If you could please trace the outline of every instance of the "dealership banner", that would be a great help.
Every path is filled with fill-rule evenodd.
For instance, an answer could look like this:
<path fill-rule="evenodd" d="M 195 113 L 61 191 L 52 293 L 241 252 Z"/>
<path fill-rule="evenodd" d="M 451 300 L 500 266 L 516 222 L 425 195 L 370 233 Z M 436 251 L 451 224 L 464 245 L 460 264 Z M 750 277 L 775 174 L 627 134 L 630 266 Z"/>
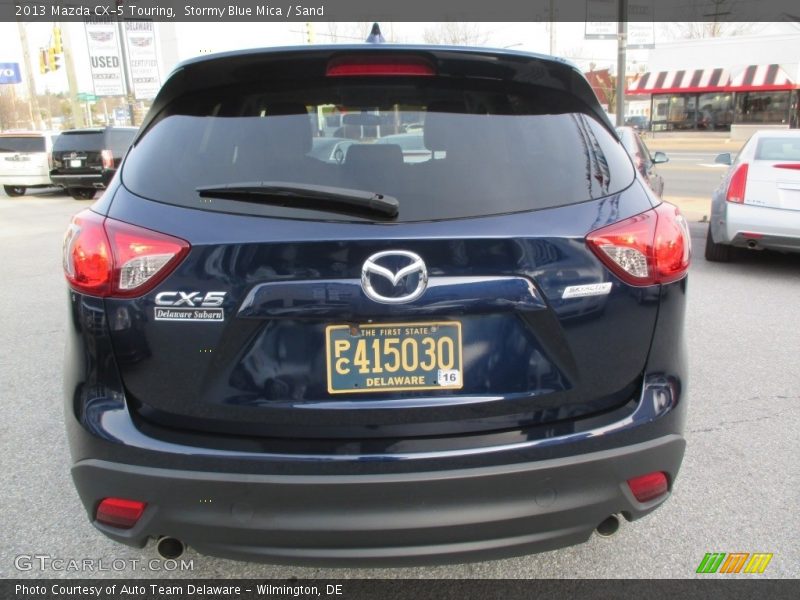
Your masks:
<path fill-rule="evenodd" d="M 134 96 L 138 100 L 150 100 L 155 97 L 161 85 L 156 48 L 155 24 L 151 21 L 127 21 L 124 23 L 125 39 L 130 78 Z"/>
<path fill-rule="evenodd" d="M 125 94 L 125 86 L 123 76 L 122 63 L 116 23 L 111 21 L 86 21 L 85 28 L 89 53 L 91 73 L 95 96 L 119 96 Z"/>

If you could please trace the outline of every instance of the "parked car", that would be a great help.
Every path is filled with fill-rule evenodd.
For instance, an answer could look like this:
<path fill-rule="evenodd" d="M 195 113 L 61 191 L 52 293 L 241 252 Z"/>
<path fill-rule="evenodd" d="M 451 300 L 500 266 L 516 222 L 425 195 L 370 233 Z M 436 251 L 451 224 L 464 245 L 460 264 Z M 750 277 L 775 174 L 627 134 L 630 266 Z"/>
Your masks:
<path fill-rule="evenodd" d="M 657 195 L 662 196 L 664 188 L 664 182 L 662 176 L 658 173 L 656 165 L 665 163 L 669 161 L 668 157 L 665 153 L 656 151 L 652 156 L 644 141 L 639 134 L 638 131 L 631 127 L 619 127 L 616 130 L 623 145 L 632 158 L 637 169 L 641 174 L 647 184 Z"/>
<path fill-rule="evenodd" d="M 6 194 L 11 197 L 23 196 L 28 188 L 48 187 L 52 185 L 49 178 L 50 162 L 50 154 L 55 134 L 47 132 L 8 132 L 0 134 L 0 181 Z"/>
<path fill-rule="evenodd" d="M 644 116 L 638 115 L 627 116 L 624 123 L 626 127 L 631 127 L 638 131 L 648 131 L 650 127 L 650 121 Z"/>
<path fill-rule="evenodd" d="M 62 187 L 75 199 L 91 199 L 98 189 L 105 189 L 111 181 L 136 134 L 137 129 L 129 127 L 107 127 L 70 130 L 62 132 L 53 147 L 50 177 L 52 184 Z"/>
<path fill-rule="evenodd" d="M 108 193 L 73 219 L 63 243 L 70 315 L 65 369 L 65 408 L 74 482 L 92 525 L 115 541 L 142 547 L 151 537 L 162 556 L 178 557 L 186 544 L 205 554 L 271 562 L 336 565 L 453 562 L 523 554 L 584 542 L 596 531 L 613 534 L 620 520 L 644 517 L 670 497 L 683 458 L 687 379 L 683 329 L 690 248 L 687 226 L 677 209 L 648 192 L 584 76 L 566 61 L 518 51 L 427 46 L 336 45 L 242 51 L 184 61 L 157 96 Z M 357 138 L 341 163 L 310 157 L 317 115 L 332 105 L 348 115 L 372 114 L 404 122 L 423 112 L 423 146 L 432 155 L 424 162 L 405 162 L 400 145 Z"/>
<path fill-rule="evenodd" d="M 753 250 L 769 249 L 785 252 L 800 252 L 800 130 L 764 130 L 756 133 L 748 140 L 733 161 L 730 152 L 716 156 L 716 163 L 731 165 L 712 198 L 711 217 L 706 241 L 705 254 L 706 260 L 728 262 L 731 258 L 733 248 L 745 248 Z"/>

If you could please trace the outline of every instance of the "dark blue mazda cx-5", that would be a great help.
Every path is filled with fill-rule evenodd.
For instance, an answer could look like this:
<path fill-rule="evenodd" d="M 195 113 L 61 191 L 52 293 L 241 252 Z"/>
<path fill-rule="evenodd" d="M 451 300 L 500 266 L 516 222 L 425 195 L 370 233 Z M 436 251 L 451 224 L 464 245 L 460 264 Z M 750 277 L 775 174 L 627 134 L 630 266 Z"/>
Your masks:
<path fill-rule="evenodd" d="M 644 185 L 587 82 L 572 64 L 550 57 L 502 50 L 366 45 L 255 50 L 203 57 L 180 64 L 160 91 L 119 171 L 101 199 L 74 217 L 64 239 L 64 263 L 71 318 L 65 368 L 66 419 L 76 488 L 95 528 L 116 541 L 140 547 L 155 538 L 162 556 L 178 556 L 186 544 L 206 554 L 279 563 L 324 565 L 403 564 L 469 561 L 530 553 L 578 543 L 653 511 L 669 497 L 683 457 L 686 373 L 683 327 L 690 248 L 686 221 Z"/>

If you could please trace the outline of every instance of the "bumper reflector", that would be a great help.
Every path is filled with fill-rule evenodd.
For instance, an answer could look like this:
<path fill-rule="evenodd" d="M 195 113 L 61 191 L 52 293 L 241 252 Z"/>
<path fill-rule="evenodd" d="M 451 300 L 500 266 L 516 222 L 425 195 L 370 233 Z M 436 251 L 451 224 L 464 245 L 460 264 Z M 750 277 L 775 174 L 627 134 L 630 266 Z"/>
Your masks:
<path fill-rule="evenodd" d="M 118 498 L 106 498 L 100 502 L 97 509 L 96 516 L 96 520 L 101 523 L 123 529 L 129 529 L 136 525 L 136 524 L 141 517 L 146 507 L 146 503 L 142 502 Z"/>
<path fill-rule="evenodd" d="M 665 494 L 668 490 L 668 482 L 666 474 L 662 472 L 653 472 L 648 474 L 636 477 L 631 479 L 627 482 L 635 498 L 640 502 L 647 502 Z"/>

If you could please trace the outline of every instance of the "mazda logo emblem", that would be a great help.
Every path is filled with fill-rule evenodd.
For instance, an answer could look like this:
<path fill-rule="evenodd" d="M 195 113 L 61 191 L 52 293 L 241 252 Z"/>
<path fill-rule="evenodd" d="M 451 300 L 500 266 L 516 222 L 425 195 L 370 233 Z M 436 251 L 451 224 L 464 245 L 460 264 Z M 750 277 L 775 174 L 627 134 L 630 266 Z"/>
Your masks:
<path fill-rule="evenodd" d="M 390 250 L 376 253 L 370 256 L 363 264 L 361 276 L 361 285 L 366 295 L 374 301 L 386 304 L 398 304 L 407 303 L 417 299 L 424 293 L 428 282 L 428 273 L 424 262 L 420 256 L 410 251 L 398 250 Z"/>

